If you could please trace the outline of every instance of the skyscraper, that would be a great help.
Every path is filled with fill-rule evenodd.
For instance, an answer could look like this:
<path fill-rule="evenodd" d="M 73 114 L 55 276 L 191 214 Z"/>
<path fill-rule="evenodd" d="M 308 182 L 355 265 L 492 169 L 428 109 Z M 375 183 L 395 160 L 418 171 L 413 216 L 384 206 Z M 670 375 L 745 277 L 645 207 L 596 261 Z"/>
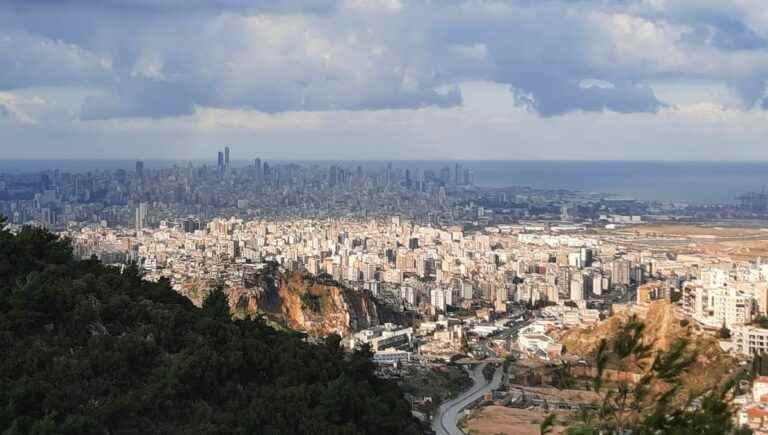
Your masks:
<path fill-rule="evenodd" d="M 263 183 L 263 170 L 262 163 L 260 158 L 256 158 L 254 161 L 255 176 L 256 180 L 259 184 Z"/>
<path fill-rule="evenodd" d="M 329 185 L 331 187 L 335 186 L 338 180 L 338 169 L 336 165 L 332 165 L 329 170 L 329 175 L 328 179 Z"/>
<path fill-rule="evenodd" d="M 611 278 L 614 283 L 621 285 L 629 285 L 630 281 L 630 274 L 631 264 L 628 260 L 618 259 L 612 263 L 611 274 Z"/>
<path fill-rule="evenodd" d="M 443 289 L 432 289 L 430 292 L 430 300 L 431 304 L 435 309 L 436 311 L 441 312 L 446 312 L 446 306 L 445 293 Z"/>
<path fill-rule="evenodd" d="M 224 167 L 227 172 L 231 169 L 230 154 L 230 148 L 226 145 L 224 152 L 225 154 Z"/>
<path fill-rule="evenodd" d="M 142 202 L 137 206 L 135 214 L 135 223 L 137 235 L 139 235 L 143 229 L 145 224 L 145 221 L 147 213 L 147 204 Z"/>
<path fill-rule="evenodd" d="M 263 173 L 262 171 L 263 180 L 267 183 L 271 184 L 272 180 L 271 181 L 272 174 L 272 170 L 270 166 L 267 162 L 264 162 L 263 167 Z"/>
<path fill-rule="evenodd" d="M 143 182 L 144 176 L 144 162 L 142 161 L 137 161 L 136 164 L 136 171 L 135 169 L 137 179 L 142 180 Z"/>
<path fill-rule="evenodd" d="M 457 163 L 455 163 L 454 170 L 454 184 L 457 185 L 461 184 L 460 179 L 461 170 L 461 166 Z"/>
<path fill-rule="evenodd" d="M 224 153 L 220 151 L 218 153 L 217 171 L 219 176 L 223 175 L 224 171 Z"/>
<path fill-rule="evenodd" d="M 584 300 L 584 276 L 580 273 L 576 273 L 572 275 L 570 285 L 570 299 L 575 302 L 579 301 Z"/>

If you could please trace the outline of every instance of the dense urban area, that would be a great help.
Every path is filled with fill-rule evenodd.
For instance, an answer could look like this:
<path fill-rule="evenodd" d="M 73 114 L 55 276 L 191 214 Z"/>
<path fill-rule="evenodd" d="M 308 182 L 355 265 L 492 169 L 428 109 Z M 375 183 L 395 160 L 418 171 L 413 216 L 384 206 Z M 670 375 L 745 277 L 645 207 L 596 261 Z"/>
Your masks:
<path fill-rule="evenodd" d="M 222 292 L 234 318 L 260 317 L 276 330 L 301 332 L 306 341 L 318 343 L 338 334 L 338 345 L 349 352 L 369 347 L 377 378 L 397 383 L 424 431 L 440 434 L 511 434 L 624 432 L 651 433 L 768 433 L 768 295 L 768 231 L 765 193 L 745 193 L 730 204 L 685 204 L 618 198 L 598 193 L 524 187 L 490 188 L 475 185 L 472 164 L 457 162 L 438 171 L 398 167 L 397 162 L 375 165 L 270 163 L 258 159 L 235 166 L 229 147 L 220 152 L 215 166 L 191 164 L 152 169 L 137 161 L 134 170 L 0 174 L 0 210 L 13 234 L 28 226 L 43 227 L 69 240 L 76 258 L 95 259 L 120 271 L 135 270 L 145 281 L 166 284 L 199 306 Z M 706 415 L 711 432 L 695 427 Z"/>

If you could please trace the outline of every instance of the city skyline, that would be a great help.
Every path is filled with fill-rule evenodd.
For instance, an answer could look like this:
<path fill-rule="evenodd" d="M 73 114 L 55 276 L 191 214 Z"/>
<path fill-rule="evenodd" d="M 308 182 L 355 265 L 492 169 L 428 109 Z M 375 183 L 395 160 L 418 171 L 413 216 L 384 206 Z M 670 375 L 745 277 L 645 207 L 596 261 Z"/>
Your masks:
<path fill-rule="evenodd" d="M 0 0 L 0 356 L 0 434 L 368 434 L 372 435 L 623 434 L 768 435 L 768 71 L 768 10 L 764 0 Z"/>

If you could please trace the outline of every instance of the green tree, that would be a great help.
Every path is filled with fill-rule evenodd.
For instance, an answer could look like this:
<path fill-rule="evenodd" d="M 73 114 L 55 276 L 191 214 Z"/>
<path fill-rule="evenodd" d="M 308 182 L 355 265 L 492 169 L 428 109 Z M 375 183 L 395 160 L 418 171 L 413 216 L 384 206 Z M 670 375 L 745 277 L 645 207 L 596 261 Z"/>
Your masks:
<path fill-rule="evenodd" d="M 703 435 L 728 434 L 744 434 L 744 430 L 734 427 L 731 410 L 724 398 L 726 393 L 739 381 L 738 376 L 719 388 L 690 397 L 687 402 L 681 405 L 675 402 L 681 389 L 680 375 L 684 373 L 695 360 L 695 354 L 690 348 L 687 340 L 679 338 L 666 351 L 656 353 L 646 374 L 636 384 L 620 383 L 606 391 L 601 378 L 608 356 L 609 346 L 606 340 L 601 341 L 596 351 L 597 378 L 594 382 L 595 391 L 600 392 L 603 398 L 594 414 L 585 409 L 581 417 L 581 423 L 568 430 L 568 435 L 604 433 L 632 433 L 652 435 L 662 434 Z M 641 358 L 649 357 L 649 348 L 642 344 L 644 326 L 634 315 L 628 322 L 620 327 L 610 346 L 616 358 L 624 359 L 632 356 L 637 364 Z M 660 395 L 651 396 L 650 386 L 660 382 L 667 387 Z M 651 409 L 647 404 L 652 400 Z"/>
<path fill-rule="evenodd" d="M 540 423 L 539 428 L 540 435 L 545 435 L 551 433 L 553 428 L 556 423 L 556 414 L 550 414 Z"/>
<path fill-rule="evenodd" d="M 418 424 L 411 418 L 410 407 L 395 384 L 374 377 L 370 349 L 347 356 L 340 350 L 338 337 L 329 337 L 324 344 L 308 344 L 301 335 L 273 330 L 261 318 L 230 320 L 225 292 L 215 290 L 200 309 L 171 289 L 168 282 L 148 282 L 129 271 L 106 267 L 93 260 L 75 261 L 68 244 L 45 231 L 24 227 L 15 235 L 0 229 L 0 264 L 10 264 L 0 274 L 0 434 L 15 434 L 194 433 L 258 433 L 419 434 Z"/>
<path fill-rule="evenodd" d="M 768 316 L 760 315 L 755 318 L 752 323 L 757 325 L 763 328 L 768 328 Z"/>
<path fill-rule="evenodd" d="M 644 323 L 639 320 L 636 315 L 632 315 L 627 322 L 622 325 L 613 341 L 613 350 L 621 360 L 633 354 L 639 357 L 643 357 L 649 348 L 642 343 L 643 333 L 645 329 Z"/>
<path fill-rule="evenodd" d="M 205 315 L 217 320 L 231 320 L 231 314 L 227 295 L 221 287 L 217 287 L 209 293 L 203 302 L 202 306 L 202 310 Z"/>

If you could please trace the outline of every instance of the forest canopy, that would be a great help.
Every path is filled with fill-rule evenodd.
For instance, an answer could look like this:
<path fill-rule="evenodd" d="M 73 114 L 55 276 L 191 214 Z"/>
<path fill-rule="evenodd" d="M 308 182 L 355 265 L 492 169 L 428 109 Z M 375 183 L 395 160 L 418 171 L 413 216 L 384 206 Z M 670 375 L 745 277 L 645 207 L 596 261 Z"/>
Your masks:
<path fill-rule="evenodd" d="M 419 433 L 407 402 L 394 384 L 375 378 L 368 350 L 345 355 L 336 336 L 329 337 L 324 344 L 308 344 L 301 335 L 275 331 L 259 319 L 232 320 L 222 308 L 221 296 L 215 293 L 202 310 L 171 289 L 167 281 L 155 283 L 142 280 L 135 266 L 120 270 L 92 260 L 75 260 L 68 242 L 40 228 L 25 227 L 15 234 L 5 230 L 0 217 L 0 426 L 1 434 L 152 434 L 156 433 L 257 434 L 309 433 L 322 434 L 398 434 Z"/>

